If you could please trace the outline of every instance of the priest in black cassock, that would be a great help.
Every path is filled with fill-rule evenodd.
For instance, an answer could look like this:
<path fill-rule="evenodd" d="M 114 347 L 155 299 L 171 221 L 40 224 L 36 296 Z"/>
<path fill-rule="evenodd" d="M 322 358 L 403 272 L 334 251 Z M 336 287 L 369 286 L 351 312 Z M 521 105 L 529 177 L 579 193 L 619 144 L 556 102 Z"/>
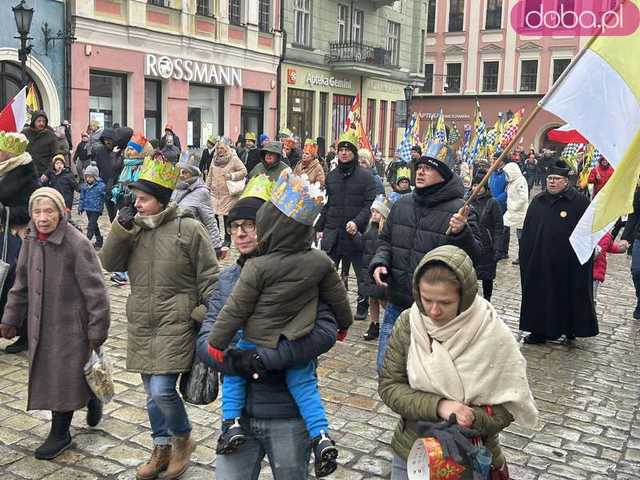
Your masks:
<path fill-rule="evenodd" d="M 568 240 L 579 220 L 589 205 L 589 201 L 568 183 L 569 169 L 564 162 L 558 161 L 549 167 L 545 191 L 535 197 L 529 206 L 525 219 L 519 249 L 522 291 L 522 298 L 519 330 L 531 332 L 523 341 L 529 344 L 539 344 L 565 336 L 563 343 L 571 344 L 576 337 L 590 337 L 599 334 L 593 299 L 592 259 L 582 266 Z"/>

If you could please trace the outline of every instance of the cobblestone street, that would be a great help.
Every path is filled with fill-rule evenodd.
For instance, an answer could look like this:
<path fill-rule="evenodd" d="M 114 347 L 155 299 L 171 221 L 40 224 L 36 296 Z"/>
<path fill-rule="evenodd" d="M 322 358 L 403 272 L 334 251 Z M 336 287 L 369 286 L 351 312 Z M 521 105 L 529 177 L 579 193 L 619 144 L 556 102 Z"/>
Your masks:
<path fill-rule="evenodd" d="M 629 272 L 629 258 L 625 255 L 610 255 L 608 281 L 601 287 L 598 306 L 601 334 L 594 339 L 579 339 L 574 349 L 553 342 L 544 346 L 522 346 L 529 368 L 529 377 L 540 412 L 540 423 L 535 431 L 513 425 L 500 435 L 514 480 L 609 479 L 628 480 L 640 478 L 640 322 L 631 319 L 635 300 Z M 116 397 L 106 406 L 104 420 L 94 429 L 85 426 L 85 411 L 76 412 L 72 426 L 75 446 L 52 462 L 34 460 L 33 451 L 49 433 L 48 412 L 25 412 L 28 376 L 26 355 L 0 354 L 0 476 L 2 480 L 27 479 L 70 480 L 99 479 L 133 479 L 137 465 L 148 458 L 151 444 L 141 376 L 125 371 L 126 328 L 124 310 L 129 288 L 115 286 L 105 277 L 111 294 L 112 324 L 106 348 L 114 362 Z M 329 478 L 352 480 L 389 477 L 392 453 L 389 445 L 396 422 L 395 415 L 378 399 L 376 374 L 374 370 L 376 343 L 362 341 L 362 334 L 369 323 L 357 321 L 346 340 L 321 358 L 318 371 L 324 399 L 340 450 L 340 469 Z M 215 443 L 219 421 L 219 401 L 205 407 L 187 407 L 198 445 L 193 465 L 183 479 L 214 479 Z M 508 261 L 500 262 L 493 303 L 516 335 L 520 296 L 519 268 Z M 261 478 L 272 478 L 265 469 Z M 513 237 L 511 244 L 513 254 L 516 243 Z M 0 348 L 4 349 L 8 342 L 2 340 Z"/>

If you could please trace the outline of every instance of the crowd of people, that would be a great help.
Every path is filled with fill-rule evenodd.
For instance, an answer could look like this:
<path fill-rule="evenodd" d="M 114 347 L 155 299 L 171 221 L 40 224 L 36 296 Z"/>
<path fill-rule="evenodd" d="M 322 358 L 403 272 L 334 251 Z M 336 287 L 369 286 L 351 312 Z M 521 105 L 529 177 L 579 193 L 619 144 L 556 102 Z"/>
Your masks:
<path fill-rule="evenodd" d="M 381 399 L 401 418 L 393 438 L 392 480 L 408 479 L 407 457 L 417 437 L 439 435 L 443 427 L 454 429 L 468 465 L 481 463 L 472 440 L 482 438 L 494 478 L 510 478 L 497 434 L 514 421 L 525 426 L 536 425 L 537 411 L 526 377 L 526 363 L 516 340 L 490 303 L 498 262 L 508 258 L 511 228 L 518 242 L 515 260 L 522 282 L 520 329 L 528 333 L 523 343 L 538 344 L 559 339 L 567 344 L 598 333 L 594 296 L 606 273 L 606 255 L 633 249 L 632 276 L 639 302 L 633 317 L 640 319 L 640 189 L 635 197 L 636 212 L 606 235 L 590 261 L 581 266 L 569 243 L 569 236 L 589 203 L 589 197 L 572 186 L 570 169 L 548 150 L 541 156 L 519 150 L 495 166 L 485 185 L 489 160 L 463 172 L 450 146 L 435 142 L 411 148 L 411 161 L 396 159 L 386 168 L 379 154 L 362 148 L 354 131 L 347 131 L 325 152 L 324 139 L 304 141 L 280 134 L 277 140 L 248 131 L 236 144 L 226 137 L 210 136 L 199 156 L 184 149 L 171 124 L 157 143 L 126 127 L 106 128 L 90 125 L 72 156 L 59 145 L 70 142 L 69 125 L 53 132 L 44 112 L 36 112 L 23 133 L 0 133 L 0 196 L 7 275 L 0 298 L 0 334 L 7 339 L 18 337 L 6 353 L 29 352 L 29 410 L 51 410 L 51 433 L 35 453 L 37 459 L 52 459 L 71 446 L 70 424 L 75 411 L 87 407 L 87 425 L 98 425 L 104 407 L 85 381 L 83 367 L 92 351 L 98 352 L 108 337 L 111 305 L 101 269 L 112 272 L 112 282 L 131 286 L 127 304 L 127 370 L 142 375 L 153 446 L 151 457 L 137 469 L 137 479 L 178 478 L 186 471 L 196 444 L 178 382 L 198 360 L 222 375 L 222 422 L 216 448 L 216 476 L 226 479 L 258 478 L 265 455 L 275 478 L 305 479 L 312 452 L 316 478 L 335 472 L 339 454 L 319 392 L 315 363 L 339 341 L 344 341 L 353 320 L 370 320 L 363 340 L 378 341 L 376 364 Z M 614 170 L 603 157 L 589 176 L 596 196 Z M 347 298 L 349 268 L 356 276 L 357 305 L 353 313 Z M 220 272 L 218 263 L 234 248 L 239 258 Z M 88 219 L 85 233 L 72 220 L 74 208 Z M 111 226 L 105 235 L 98 226 L 105 209 Z M 533 197 L 533 188 L 540 183 L 542 191 Z"/>

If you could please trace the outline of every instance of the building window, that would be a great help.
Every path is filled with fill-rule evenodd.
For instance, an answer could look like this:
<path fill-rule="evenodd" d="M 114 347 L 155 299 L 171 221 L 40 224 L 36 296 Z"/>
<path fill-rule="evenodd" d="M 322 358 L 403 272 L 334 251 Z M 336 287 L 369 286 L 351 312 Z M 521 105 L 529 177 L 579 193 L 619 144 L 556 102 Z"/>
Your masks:
<path fill-rule="evenodd" d="M 523 26 L 530 30 L 537 30 L 541 28 L 541 25 L 536 27 L 535 29 L 529 26 L 530 24 L 537 25 L 538 22 L 535 19 L 535 14 L 534 17 L 533 23 L 530 23 L 526 20 L 530 18 L 530 13 L 536 12 L 540 12 L 541 7 L 543 0 L 524 0 L 524 9 L 522 17 Z"/>
<path fill-rule="evenodd" d="M 483 75 L 482 92 L 497 92 L 498 86 L 499 65 L 498 61 L 483 62 Z"/>
<path fill-rule="evenodd" d="M 564 71 L 569 65 L 571 61 L 570 59 L 553 59 L 553 84 L 557 81 Z"/>
<path fill-rule="evenodd" d="M 267 33 L 271 31 L 271 0 L 259 0 L 259 31 Z"/>
<path fill-rule="evenodd" d="M 213 87 L 190 84 L 189 89 L 187 135 L 187 145 L 190 147 L 200 148 L 206 145 L 206 140 L 212 135 L 222 135 L 224 122 L 224 89 L 219 87 Z"/>
<path fill-rule="evenodd" d="M 447 69 L 446 76 L 447 89 L 446 89 L 445 93 L 459 93 L 461 85 L 461 71 L 462 63 L 447 63 L 446 65 Z"/>
<path fill-rule="evenodd" d="M 464 0 L 450 0 L 449 18 L 448 29 L 449 32 L 459 32 L 463 31 L 464 25 Z"/>
<path fill-rule="evenodd" d="M 159 139 L 161 136 L 161 80 L 156 80 L 146 79 L 144 84 L 145 90 L 144 94 L 145 102 L 144 127 L 144 136 L 152 140 L 154 138 Z"/>
<path fill-rule="evenodd" d="M 399 63 L 399 56 L 400 34 L 400 24 L 392 21 L 388 21 L 387 26 L 387 40 L 386 49 L 390 52 L 391 60 L 391 64 L 397 66 Z"/>
<path fill-rule="evenodd" d="M 294 11 L 294 40 L 295 44 L 306 47 L 311 47 L 311 36 L 310 32 L 311 24 L 311 0 L 295 0 Z"/>
<path fill-rule="evenodd" d="M 21 68 L 19 64 L 9 61 L 0 62 L 0 106 L 4 106 L 8 104 L 9 101 L 19 93 L 22 88 Z M 33 85 L 35 90 L 39 108 L 43 108 L 42 98 L 37 85 L 27 71 L 27 79 L 28 83 Z"/>
<path fill-rule="evenodd" d="M 425 46 L 425 29 L 421 30 L 421 37 L 419 55 L 418 68 L 418 70 L 421 74 L 423 71 L 424 64 L 423 62 L 424 58 Z"/>
<path fill-rule="evenodd" d="M 369 139 L 372 146 L 374 142 L 375 115 L 376 101 L 375 99 L 367 99 L 367 107 L 366 128 L 366 132 L 365 132 Z"/>
<path fill-rule="evenodd" d="M 288 88 L 287 125 L 296 136 L 300 137 L 304 144 L 304 139 L 312 137 L 313 131 L 313 122 L 314 92 L 312 91 L 290 88 Z"/>
<path fill-rule="evenodd" d="M 348 7 L 344 5 L 338 4 L 338 16 L 337 20 L 338 32 L 337 39 L 339 43 L 346 43 L 348 39 L 347 38 L 347 27 L 348 11 Z"/>
<path fill-rule="evenodd" d="M 424 65 L 424 70 L 425 74 L 424 81 L 424 85 L 422 89 L 422 93 L 426 93 L 431 94 L 433 93 L 434 71 L 434 64 L 430 63 Z"/>
<path fill-rule="evenodd" d="M 104 128 L 111 128 L 115 122 L 122 125 L 127 125 L 127 114 L 126 110 L 127 100 L 127 79 L 126 74 L 119 74 L 103 72 L 91 71 L 90 75 L 89 98 L 89 104 L 90 118 L 99 122 Z"/>
<path fill-rule="evenodd" d="M 197 0 L 196 9 L 196 14 L 202 16 L 213 16 L 213 0 Z"/>
<path fill-rule="evenodd" d="M 427 33 L 435 33 L 436 19 L 436 8 L 437 0 L 428 0 L 427 5 Z"/>
<path fill-rule="evenodd" d="M 387 153 L 386 146 L 386 128 L 387 106 L 387 100 L 381 100 L 380 103 L 379 121 L 378 128 L 378 140 L 380 149 L 383 153 L 384 156 Z"/>
<path fill-rule="evenodd" d="M 354 99 L 354 97 L 350 96 L 333 94 L 333 100 L 332 123 L 334 141 L 337 141 L 340 134 L 343 130 Z"/>
<path fill-rule="evenodd" d="M 147 3 L 151 5 L 163 7 L 170 7 L 170 0 L 148 0 Z"/>
<path fill-rule="evenodd" d="M 351 41 L 357 43 L 362 43 L 363 39 L 364 21 L 364 11 L 355 9 L 352 12 L 353 17 L 352 30 L 352 36 Z"/>
<path fill-rule="evenodd" d="M 502 6 L 503 0 L 488 0 L 487 4 L 486 15 L 485 30 L 502 29 Z"/>
<path fill-rule="evenodd" d="M 327 138 L 327 129 L 328 107 L 328 93 L 324 92 L 320 92 L 320 100 L 319 111 L 320 115 L 319 122 L 320 120 L 319 131 L 319 136 L 325 139 Z"/>
<path fill-rule="evenodd" d="M 235 25 L 241 25 L 241 0 L 229 0 L 229 23 Z"/>
<path fill-rule="evenodd" d="M 244 90 L 243 95 L 243 104 L 241 108 L 241 118 L 242 132 L 253 132 L 257 136 L 264 131 L 264 92 Z"/>
<path fill-rule="evenodd" d="M 396 102 L 391 102 L 390 107 L 389 135 L 389 144 L 390 152 L 394 153 L 396 149 L 397 138 L 396 119 Z"/>
<path fill-rule="evenodd" d="M 523 60 L 521 63 L 521 74 L 520 91 L 525 92 L 537 92 L 537 86 L 538 60 Z"/>

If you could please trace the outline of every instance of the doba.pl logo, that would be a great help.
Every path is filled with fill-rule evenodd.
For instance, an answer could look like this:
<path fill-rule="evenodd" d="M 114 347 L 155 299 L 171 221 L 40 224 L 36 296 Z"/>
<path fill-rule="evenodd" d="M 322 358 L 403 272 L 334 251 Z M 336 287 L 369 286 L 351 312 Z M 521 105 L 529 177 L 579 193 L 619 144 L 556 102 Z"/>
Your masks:
<path fill-rule="evenodd" d="M 607 1 L 589 0 L 520 0 L 511 10 L 511 25 L 517 33 L 526 36 L 592 36 L 598 34 L 609 36 L 626 36 L 634 33 L 640 25 L 640 11 L 634 2 L 630 0 L 611 0 Z"/>

